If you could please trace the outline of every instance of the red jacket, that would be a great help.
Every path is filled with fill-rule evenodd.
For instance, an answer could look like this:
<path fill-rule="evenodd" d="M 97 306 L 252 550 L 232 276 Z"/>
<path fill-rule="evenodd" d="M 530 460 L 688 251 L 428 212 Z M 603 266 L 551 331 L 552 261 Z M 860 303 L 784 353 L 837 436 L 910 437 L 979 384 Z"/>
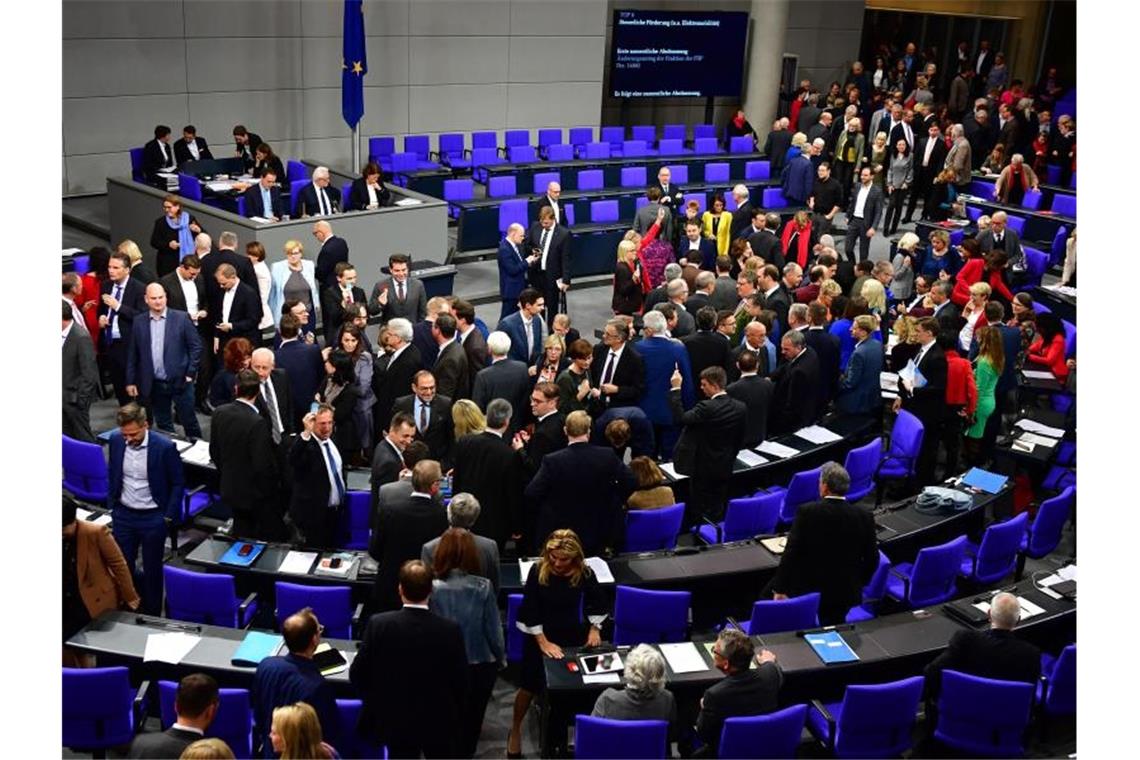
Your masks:
<path fill-rule="evenodd" d="M 1039 334 L 1027 350 L 1026 359 L 1034 364 L 1044 366 L 1050 370 L 1061 383 L 1065 382 L 1069 373 L 1069 369 L 1066 363 L 1065 350 L 1065 337 L 1058 333 L 1046 347 L 1044 343 L 1043 336 Z"/>
<path fill-rule="evenodd" d="M 947 350 L 945 354 L 947 366 L 946 403 L 952 406 L 962 406 L 968 415 L 973 415 L 976 410 L 978 398 L 976 384 L 970 361 L 958 355 L 957 350 Z"/>
<path fill-rule="evenodd" d="M 973 284 L 982 281 L 985 263 L 984 259 L 979 257 L 968 260 L 957 275 L 951 298 L 952 302 L 963 307 L 969 301 L 970 295 L 969 289 Z M 993 292 L 1000 294 L 1007 301 L 1013 301 L 1013 295 L 1003 280 L 1000 271 L 995 271 L 990 273 L 987 281 Z"/>

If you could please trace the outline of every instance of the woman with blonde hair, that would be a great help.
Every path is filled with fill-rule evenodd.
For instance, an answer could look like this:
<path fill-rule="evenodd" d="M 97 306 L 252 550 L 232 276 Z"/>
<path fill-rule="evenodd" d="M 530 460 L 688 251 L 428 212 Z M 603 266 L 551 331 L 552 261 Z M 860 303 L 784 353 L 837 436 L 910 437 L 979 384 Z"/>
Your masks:
<path fill-rule="evenodd" d="M 968 352 L 974 339 L 975 333 L 982 327 L 986 326 L 988 322 L 985 316 L 985 306 L 992 292 L 991 286 L 985 282 L 977 282 L 969 286 L 970 298 L 962 310 L 960 317 L 966 321 L 959 333 L 958 344 L 963 352 Z"/>
<path fill-rule="evenodd" d="M 141 251 L 136 243 L 130 239 L 124 239 L 116 248 L 117 252 L 128 256 L 130 260 L 130 276 L 141 282 L 144 286 L 156 281 L 157 279 L 155 275 L 143 262 L 143 257 Z"/>
<path fill-rule="evenodd" d="M 872 181 L 886 196 L 886 169 L 889 162 L 887 141 L 888 133 L 880 131 L 874 136 L 870 152 L 870 156 L 868 165 L 872 171 Z"/>
<path fill-rule="evenodd" d="M 234 760 L 235 755 L 226 743 L 221 738 L 204 738 L 191 743 L 181 753 L 179 760 Z"/>
<path fill-rule="evenodd" d="M 285 260 L 273 263 L 270 270 L 272 280 L 269 298 L 269 307 L 274 320 L 279 326 L 280 322 L 282 304 L 293 299 L 305 305 L 309 315 L 308 325 L 303 326 L 302 332 L 315 332 L 319 299 L 319 292 L 315 277 L 315 267 L 312 261 L 304 258 L 304 248 L 298 240 L 288 240 L 284 246 Z"/>
<path fill-rule="evenodd" d="M 457 440 L 465 435 L 483 433 L 486 429 L 486 419 L 483 413 L 475 403 L 468 399 L 461 399 L 454 402 L 451 412 L 454 429 L 454 438 Z"/>
<path fill-rule="evenodd" d="M 637 488 L 627 500 L 626 507 L 632 510 L 654 509 L 672 505 L 677 502 L 671 487 L 665 484 L 665 478 L 657 464 L 648 456 L 633 457 L 629 464 L 630 469 L 637 481 Z"/>
<path fill-rule="evenodd" d="M 322 729 L 316 712 L 313 707 L 303 701 L 273 709 L 270 736 L 273 751 L 277 753 L 282 760 L 293 760 L 330 759 L 339 757 L 331 746 L 322 741 Z"/>
<path fill-rule="evenodd" d="M 892 331 L 898 340 L 889 352 L 891 366 L 896 373 L 909 362 L 916 357 L 921 347 L 918 343 L 915 328 L 917 321 L 915 317 L 904 315 L 895 320 Z"/>
<path fill-rule="evenodd" d="M 561 335 L 551 333 L 543 342 L 543 350 L 536 364 L 528 369 L 528 373 L 535 384 L 542 382 L 555 382 L 562 371 L 568 367 L 569 362 L 566 356 L 565 343 Z"/>
<path fill-rule="evenodd" d="M 881 318 L 887 309 L 887 303 L 885 290 L 881 282 L 873 278 L 869 278 L 864 281 L 860 294 L 866 301 L 868 309 L 871 314 Z"/>
<path fill-rule="evenodd" d="M 644 275 L 636 243 L 623 239 L 617 246 L 617 258 L 614 273 L 611 307 L 614 314 L 634 315 L 641 312 L 644 298 L 643 283 Z"/>
<path fill-rule="evenodd" d="M 920 240 L 914 232 L 905 232 L 897 243 L 896 252 L 892 262 L 894 272 L 891 284 L 891 291 L 895 298 L 900 301 L 910 300 L 914 288 L 915 268 L 915 250 Z"/>

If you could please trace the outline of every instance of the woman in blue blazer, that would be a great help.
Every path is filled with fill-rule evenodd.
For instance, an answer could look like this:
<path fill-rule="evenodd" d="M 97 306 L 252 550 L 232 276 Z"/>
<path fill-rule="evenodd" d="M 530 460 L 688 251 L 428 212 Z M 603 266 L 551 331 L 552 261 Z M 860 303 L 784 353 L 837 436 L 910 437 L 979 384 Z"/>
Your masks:
<path fill-rule="evenodd" d="M 313 262 L 303 258 L 303 245 L 297 240 L 288 240 L 284 247 L 286 260 L 273 263 L 270 268 L 271 282 L 269 297 L 269 307 L 276 325 L 280 325 L 282 305 L 292 297 L 306 302 L 310 321 L 303 331 L 308 332 L 316 331 L 319 292 L 315 277 L 315 266 Z M 296 274 L 308 287 L 308 291 L 289 284 Z"/>

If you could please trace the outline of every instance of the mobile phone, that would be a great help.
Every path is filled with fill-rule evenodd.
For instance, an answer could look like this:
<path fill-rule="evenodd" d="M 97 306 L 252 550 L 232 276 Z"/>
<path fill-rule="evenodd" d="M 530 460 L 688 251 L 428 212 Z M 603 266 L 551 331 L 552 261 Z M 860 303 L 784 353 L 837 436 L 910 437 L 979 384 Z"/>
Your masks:
<path fill-rule="evenodd" d="M 248 556 L 252 552 L 253 548 L 253 544 L 245 544 L 240 548 L 238 552 L 238 556 L 243 557 Z"/>
<path fill-rule="evenodd" d="M 318 410 L 320 405 L 318 402 L 314 401 L 310 406 L 309 413 L 316 414 Z"/>
<path fill-rule="evenodd" d="M 340 557 L 335 557 L 330 560 L 329 565 L 330 569 L 338 569 L 341 565 L 342 561 Z"/>

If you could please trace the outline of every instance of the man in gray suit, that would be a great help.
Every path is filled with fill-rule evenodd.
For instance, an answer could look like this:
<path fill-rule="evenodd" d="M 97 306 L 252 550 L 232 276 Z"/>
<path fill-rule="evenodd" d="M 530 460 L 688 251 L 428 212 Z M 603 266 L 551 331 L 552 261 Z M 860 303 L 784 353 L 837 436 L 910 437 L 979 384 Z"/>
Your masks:
<path fill-rule="evenodd" d="M 735 278 L 731 277 L 732 262 L 728 256 L 718 256 L 715 263 L 716 275 L 713 292 L 710 299 L 711 305 L 719 311 L 727 310 L 732 311 L 737 307 L 740 301 L 737 292 L 737 283 Z"/>
<path fill-rule="evenodd" d="M 379 315 L 384 323 L 393 318 L 406 318 L 414 324 L 423 320 L 427 312 L 427 300 L 425 288 L 420 280 L 409 276 L 410 258 L 407 254 L 394 254 L 389 257 L 389 276 L 380 280 L 374 287 L 368 302 L 368 313 L 373 316 Z"/>
<path fill-rule="evenodd" d="M 166 758 L 179 757 L 188 745 L 200 739 L 213 721 L 219 706 L 219 690 L 216 680 L 209 675 L 195 673 L 183 677 L 179 683 L 175 697 L 176 722 L 168 729 L 160 733 L 150 733 L 137 735 L 131 743 L 127 754 L 127 758 Z"/>
<path fill-rule="evenodd" d="M 527 365 L 523 362 L 508 357 L 511 346 L 511 339 L 505 332 L 495 331 L 487 337 L 487 346 L 490 354 L 491 364 L 476 373 L 471 399 L 481 410 L 485 410 L 492 399 L 501 398 L 510 402 L 514 411 L 511 423 L 511 430 L 517 431 L 522 425 L 522 412 L 525 408 L 530 388 L 530 381 Z"/>
<path fill-rule="evenodd" d="M 97 443 L 90 426 L 90 406 L 98 391 L 99 379 L 95 355 L 91 338 L 74 319 L 73 310 L 65 300 L 62 305 L 62 433 L 74 439 L 92 443 Z"/>
<path fill-rule="evenodd" d="M 992 215 L 990 228 L 978 234 L 977 241 L 983 255 L 987 254 L 994 249 L 1004 250 L 1008 258 L 1009 274 L 1012 286 L 1018 285 L 1026 280 L 1026 258 L 1017 232 L 1008 226 L 1008 217 L 1006 212 L 998 210 Z"/>
<path fill-rule="evenodd" d="M 470 531 L 480 514 L 481 506 L 477 498 L 468 492 L 454 494 L 447 507 L 447 516 L 450 527 L 464 529 Z M 480 559 L 480 575 L 489 579 L 497 596 L 500 585 L 499 562 L 499 553 L 497 543 L 489 538 L 472 534 Z M 435 552 L 441 540 L 438 536 L 423 545 L 421 560 L 430 570 Z"/>
<path fill-rule="evenodd" d="M 649 202 L 636 212 L 634 223 L 634 229 L 643 236 L 656 221 L 661 225 L 657 237 L 667 241 L 672 239 L 672 230 L 670 210 L 660 203 L 661 197 L 660 187 L 652 185 L 646 193 Z"/>

